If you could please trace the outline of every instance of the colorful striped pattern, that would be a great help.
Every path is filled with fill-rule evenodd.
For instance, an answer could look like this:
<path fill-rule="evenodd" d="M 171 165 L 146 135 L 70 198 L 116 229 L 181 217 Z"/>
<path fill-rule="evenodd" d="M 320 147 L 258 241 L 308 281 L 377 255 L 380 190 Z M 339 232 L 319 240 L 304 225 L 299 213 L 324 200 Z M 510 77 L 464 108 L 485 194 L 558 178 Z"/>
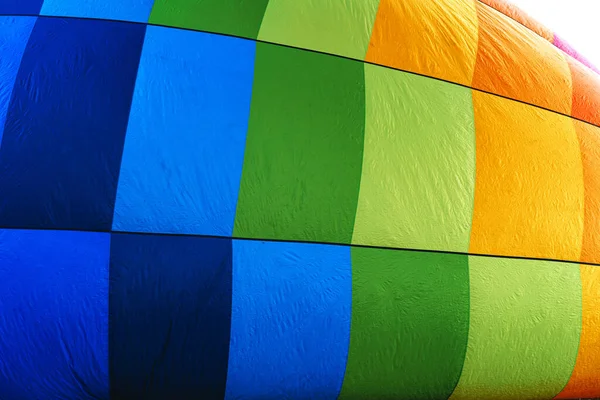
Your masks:
<path fill-rule="evenodd" d="M 499 399 L 600 397 L 600 112 L 600 77 L 570 55 L 550 31 L 501 2 L 468 0 L 204 0 L 0 0 L 0 377 L 0 398 L 298 398 Z"/>

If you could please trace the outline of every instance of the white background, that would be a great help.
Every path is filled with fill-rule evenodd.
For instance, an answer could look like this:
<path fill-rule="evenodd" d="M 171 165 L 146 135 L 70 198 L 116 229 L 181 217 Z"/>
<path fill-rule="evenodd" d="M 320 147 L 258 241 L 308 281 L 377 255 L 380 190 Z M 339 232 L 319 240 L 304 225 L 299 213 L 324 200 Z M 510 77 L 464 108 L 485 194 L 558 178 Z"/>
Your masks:
<path fill-rule="evenodd" d="M 593 64 L 600 69 L 600 0 L 508 0 L 514 4 L 557 34 Z"/>

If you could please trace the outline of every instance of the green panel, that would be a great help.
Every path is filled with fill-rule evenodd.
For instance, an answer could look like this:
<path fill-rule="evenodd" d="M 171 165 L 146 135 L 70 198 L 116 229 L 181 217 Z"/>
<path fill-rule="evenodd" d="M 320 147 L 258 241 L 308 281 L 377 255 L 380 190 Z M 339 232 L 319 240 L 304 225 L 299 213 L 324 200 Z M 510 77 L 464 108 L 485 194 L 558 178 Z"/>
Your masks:
<path fill-rule="evenodd" d="M 364 135 L 364 71 L 361 63 L 335 57 L 262 43 L 257 43 L 254 85 L 243 172 L 235 223 L 234 234 L 239 237 L 267 238 L 342 243 L 350 243 L 352 235 L 360 181 Z"/>
<path fill-rule="evenodd" d="M 149 21 L 152 24 L 164 25 L 211 32 L 226 34 L 249 38 L 256 39 L 260 28 L 262 19 L 269 0 L 253 0 L 249 1 L 237 0 L 155 0 Z"/>
<path fill-rule="evenodd" d="M 284 44 L 348 57 L 363 60 L 366 54 L 379 3 L 379 0 L 326 0 L 310 1 L 288 0 L 270 0 L 260 31 L 259 39 L 271 42 Z"/>
<path fill-rule="evenodd" d="M 469 280 L 467 256 L 452 254 L 416 252 L 367 248 L 352 248 L 353 287 L 352 314 L 349 355 L 340 399 L 446 399 L 452 392 L 459 378 L 467 345 L 469 309 Z"/>
<path fill-rule="evenodd" d="M 361 187 L 353 239 L 353 243 L 379 246 L 468 252 L 474 203 L 475 177 L 475 129 L 471 90 L 444 82 L 372 65 L 365 65 L 366 91 L 366 127 Z"/>
<path fill-rule="evenodd" d="M 582 315 L 580 274 L 578 265 L 546 261 L 491 258 L 471 256 L 469 260 L 471 289 L 471 313 L 468 350 L 462 376 L 451 399 L 552 399 L 567 383 L 573 370 L 578 350 Z"/>

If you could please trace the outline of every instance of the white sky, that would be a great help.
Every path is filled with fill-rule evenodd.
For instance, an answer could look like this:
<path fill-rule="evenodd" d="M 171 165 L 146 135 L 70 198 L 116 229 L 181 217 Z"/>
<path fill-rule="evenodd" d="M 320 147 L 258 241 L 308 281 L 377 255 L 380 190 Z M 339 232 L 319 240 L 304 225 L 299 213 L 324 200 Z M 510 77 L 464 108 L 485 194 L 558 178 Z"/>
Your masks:
<path fill-rule="evenodd" d="M 557 34 L 599 69 L 600 67 L 600 0 L 509 0 L 514 4 Z"/>

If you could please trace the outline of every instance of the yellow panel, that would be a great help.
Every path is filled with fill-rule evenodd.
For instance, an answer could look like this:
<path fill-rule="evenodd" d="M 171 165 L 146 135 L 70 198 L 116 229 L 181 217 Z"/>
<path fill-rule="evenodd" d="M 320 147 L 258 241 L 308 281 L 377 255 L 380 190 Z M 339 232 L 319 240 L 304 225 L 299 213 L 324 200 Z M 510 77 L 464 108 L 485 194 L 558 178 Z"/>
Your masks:
<path fill-rule="evenodd" d="M 471 84 L 477 51 L 478 31 L 476 7 L 474 0 L 446 0 L 442 1 L 426 0 L 381 0 L 366 58 L 367 61 L 455 82 L 466 85 Z"/>
<path fill-rule="evenodd" d="M 595 263 L 600 263 L 600 128 L 578 121 L 573 121 L 579 140 L 583 165 L 585 193 L 585 207 L 584 230 L 581 257 L 581 261 Z"/>
<path fill-rule="evenodd" d="M 580 150 L 574 126 L 570 118 L 537 108 L 484 93 L 473 91 L 476 133 L 476 179 L 474 212 L 470 245 L 470 251 L 475 253 L 561 259 L 578 261 L 581 253 L 584 213 L 584 196 L 583 171 Z"/>
<path fill-rule="evenodd" d="M 557 398 L 565 399 L 582 398 L 600 398 L 600 267 L 592 266 L 581 266 L 582 296 L 583 303 L 582 316 L 582 330 L 579 345 L 578 355 L 575 367 L 568 384 Z"/>

